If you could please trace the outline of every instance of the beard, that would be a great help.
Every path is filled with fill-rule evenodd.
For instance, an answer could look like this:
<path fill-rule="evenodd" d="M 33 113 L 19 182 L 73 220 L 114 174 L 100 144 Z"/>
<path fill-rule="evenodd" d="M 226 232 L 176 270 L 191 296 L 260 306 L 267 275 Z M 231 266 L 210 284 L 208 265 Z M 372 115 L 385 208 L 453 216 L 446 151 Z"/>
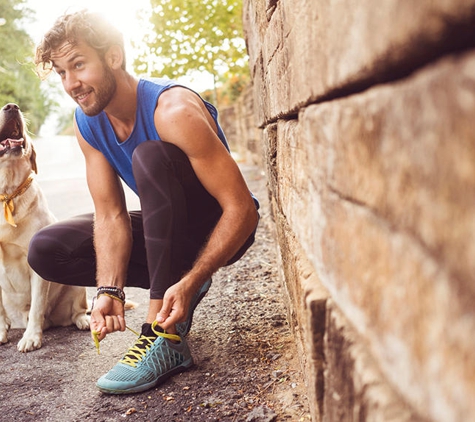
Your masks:
<path fill-rule="evenodd" d="M 90 105 L 78 104 L 84 113 L 88 116 L 95 116 L 102 112 L 107 106 L 110 102 L 114 95 L 116 91 L 117 85 L 116 81 L 112 72 L 104 62 L 103 69 L 103 75 L 102 80 L 98 89 L 94 89 L 95 99 L 94 103 Z"/>

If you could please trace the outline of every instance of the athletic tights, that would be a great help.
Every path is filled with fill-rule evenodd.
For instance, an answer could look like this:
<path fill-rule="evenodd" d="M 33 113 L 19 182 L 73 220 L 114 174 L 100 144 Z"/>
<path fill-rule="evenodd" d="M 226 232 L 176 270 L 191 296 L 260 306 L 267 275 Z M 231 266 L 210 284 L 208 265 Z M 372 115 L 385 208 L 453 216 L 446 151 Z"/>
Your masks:
<path fill-rule="evenodd" d="M 133 243 L 126 281 L 126 286 L 150 289 L 150 299 L 162 299 L 166 290 L 175 283 L 190 269 L 210 235 L 221 215 L 222 211 L 218 203 L 205 189 L 197 178 L 187 157 L 179 148 L 172 144 L 160 141 L 147 141 L 142 143 L 135 149 L 132 160 L 132 166 L 140 197 L 141 211 L 130 211 L 133 239 Z M 93 213 L 71 218 L 48 226 L 39 231 L 31 240 L 28 255 L 28 261 L 33 270 L 46 280 L 68 285 L 87 286 L 96 286 L 96 262 L 93 241 Z M 239 259 L 254 241 L 255 230 L 237 253 L 226 265 L 230 265 Z"/>

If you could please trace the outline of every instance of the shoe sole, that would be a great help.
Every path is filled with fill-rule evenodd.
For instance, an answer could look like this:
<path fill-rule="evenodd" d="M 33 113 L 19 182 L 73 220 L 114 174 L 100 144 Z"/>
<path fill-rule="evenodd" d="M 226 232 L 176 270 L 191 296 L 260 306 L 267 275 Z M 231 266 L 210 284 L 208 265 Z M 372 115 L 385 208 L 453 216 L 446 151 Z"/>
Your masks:
<path fill-rule="evenodd" d="M 157 378 L 157 379 L 152 382 L 135 387 L 120 390 L 114 389 L 108 389 L 100 386 L 96 384 L 96 386 L 102 393 L 118 395 L 129 394 L 137 393 L 146 391 L 164 382 L 174 375 L 183 372 L 187 370 L 193 366 L 193 358 L 191 357 L 180 365 L 171 369 Z"/>
<path fill-rule="evenodd" d="M 212 279 L 211 278 L 205 282 L 201 288 L 198 296 L 194 298 L 195 300 L 190 309 L 189 316 L 186 321 L 188 323 L 185 329 L 180 333 L 183 337 L 187 335 L 191 329 L 193 318 L 194 311 L 203 298 L 205 297 L 209 290 L 212 283 Z"/>

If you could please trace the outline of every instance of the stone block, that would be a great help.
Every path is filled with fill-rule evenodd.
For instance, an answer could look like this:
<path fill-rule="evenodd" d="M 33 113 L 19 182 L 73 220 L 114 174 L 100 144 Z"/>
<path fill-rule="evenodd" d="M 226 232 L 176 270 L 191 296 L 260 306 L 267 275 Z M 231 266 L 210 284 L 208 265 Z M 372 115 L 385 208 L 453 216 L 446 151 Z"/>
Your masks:
<path fill-rule="evenodd" d="M 332 152 L 328 161 L 328 184 L 343 197 L 365 205 L 397 231 L 407 232 L 451 275 L 462 302 L 468 296 L 475 299 L 475 214 L 475 126 L 473 121 L 475 114 L 475 52 L 470 52 L 460 56 L 449 57 L 419 72 L 409 79 L 400 83 L 371 90 L 367 93 L 320 107 L 317 125 L 322 126 L 324 121 L 335 122 L 325 141 Z M 471 310 L 472 304 L 466 303 L 467 308 Z"/>
<path fill-rule="evenodd" d="M 265 128 L 262 133 L 262 140 L 264 152 L 264 156 L 266 157 L 265 163 L 265 167 L 268 183 L 268 187 L 270 195 L 276 202 L 278 195 L 277 191 L 278 187 L 277 164 L 277 124 L 273 124 L 275 125 L 270 125 Z"/>
<path fill-rule="evenodd" d="M 223 130 L 226 135 L 226 138 L 231 149 L 231 150 L 235 151 L 240 152 L 241 148 L 238 130 L 238 124 L 240 116 L 238 116 L 237 107 L 233 106 L 229 106 L 220 108 L 219 113 L 219 118 L 220 124 Z"/>
<path fill-rule="evenodd" d="M 255 18 L 246 22 L 255 33 L 248 33 L 251 72 L 254 76 L 259 70 L 256 63 L 263 61 L 264 70 L 262 86 L 273 86 L 272 90 L 262 91 L 256 95 L 273 95 L 266 103 L 259 124 L 293 114 L 300 106 L 360 91 L 378 83 L 403 77 L 419 67 L 452 50 L 462 49 L 472 45 L 475 34 L 475 0 L 421 0 L 416 3 L 412 0 L 394 0 L 382 2 L 375 0 L 363 2 L 344 0 L 337 2 L 326 0 L 279 0 L 269 23 L 265 17 L 264 2 L 248 0 L 244 10 Z M 291 88 L 287 95 L 282 95 L 279 88 L 287 86 Z M 257 30 L 259 40 L 256 44 Z"/>
<path fill-rule="evenodd" d="M 264 38 L 262 42 L 262 49 L 263 61 L 266 66 L 269 63 L 274 55 L 283 44 L 282 21 L 280 2 L 278 2 L 274 7 L 275 12 L 273 13 L 271 18 L 267 25 L 266 30 L 264 33 Z"/>
<path fill-rule="evenodd" d="M 389 381 L 405 399 L 420 414 L 430 420 L 445 422 L 467 420 L 475 411 L 475 405 L 472 399 L 475 394 L 475 361 L 472 356 L 475 345 L 475 338 L 467 334 L 475 330 L 475 316 L 460 299 L 456 284 L 444 270 L 409 233 L 399 233 L 392 230 L 391 226 L 364 207 L 332 193 L 326 203 L 327 223 L 322 236 L 323 264 L 326 272 L 320 276 L 323 283 L 328 287 L 335 302 L 357 329 L 363 339 L 368 341 L 371 353 Z"/>
<path fill-rule="evenodd" d="M 264 67 L 262 60 L 262 55 L 260 55 L 256 63 L 254 70 L 253 82 L 254 90 L 254 103 L 255 109 L 256 123 L 257 127 L 263 128 L 264 127 L 263 123 L 265 119 L 265 112 L 270 107 L 268 106 L 269 100 L 269 91 L 270 87 L 266 84 Z"/>
<path fill-rule="evenodd" d="M 424 420 L 418 416 L 387 383 L 384 376 L 376 365 L 366 347 L 349 323 L 330 299 L 327 308 L 326 329 L 324 350 L 326 359 L 324 407 L 322 422 L 347 421 L 383 422 L 420 422 Z"/>
<path fill-rule="evenodd" d="M 299 116 L 299 120 L 280 120 L 277 125 L 276 164 L 276 185 L 274 189 L 279 206 L 291 229 L 299 240 L 303 250 L 317 270 L 322 261 L 320 237 L 326 222 L 326 216 L 322 199 L 325 195 L 326 183 L 325 165 L 327 158 L 323 143 L 315 142 L 314 135 L 311 131 L 306 133 L 306 129 Z"/>
<path fill-rule="evenodd" d="M 265 35 L 268 23 L 266 15 L 266 7 L 265 2 L 252 0 L 243 0 L 243 27 L 249 58 L 249 64 L 251 70 L 255 68 L 256 63 L 261 55 L 262 51 L 262 41 Z"/>
<path fill-rule="evenodd" d="M 326 305 L 328 298 L 328 292 L 321 284 L 314 269 L 301 249 L 301 247 L 293 233 L 288 226 L 285 218 L 278 209 L 274 208 L 274 215 L 276 219 L 277 235 L 281 257 L 281 266 L 286 283 L 285 287 L 289 296 L 289 310 L 290 320 L 298 347 L 301 352 L 301 363 L 304 368 L 304 374 L 308 392 L 310 409 L 314 421 L 320 420 L 323 412 L 324 382 L 324 368 L 325 362 L 323 346 L 324 342 L 326 311 Z"/>

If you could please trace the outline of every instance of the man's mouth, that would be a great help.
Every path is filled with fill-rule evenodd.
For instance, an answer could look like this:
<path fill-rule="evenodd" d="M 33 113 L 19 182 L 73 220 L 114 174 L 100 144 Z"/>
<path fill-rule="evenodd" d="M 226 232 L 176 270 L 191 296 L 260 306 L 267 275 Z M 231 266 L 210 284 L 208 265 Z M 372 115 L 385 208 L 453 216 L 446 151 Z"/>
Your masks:
<path fill-rule="evenodd" d="M 89 91 L 87 92 L 86 92 L 74 95 L 74 97 L 77 102 L 81 102 L 85 100 L 91 93 L 93 91 Z"/>

